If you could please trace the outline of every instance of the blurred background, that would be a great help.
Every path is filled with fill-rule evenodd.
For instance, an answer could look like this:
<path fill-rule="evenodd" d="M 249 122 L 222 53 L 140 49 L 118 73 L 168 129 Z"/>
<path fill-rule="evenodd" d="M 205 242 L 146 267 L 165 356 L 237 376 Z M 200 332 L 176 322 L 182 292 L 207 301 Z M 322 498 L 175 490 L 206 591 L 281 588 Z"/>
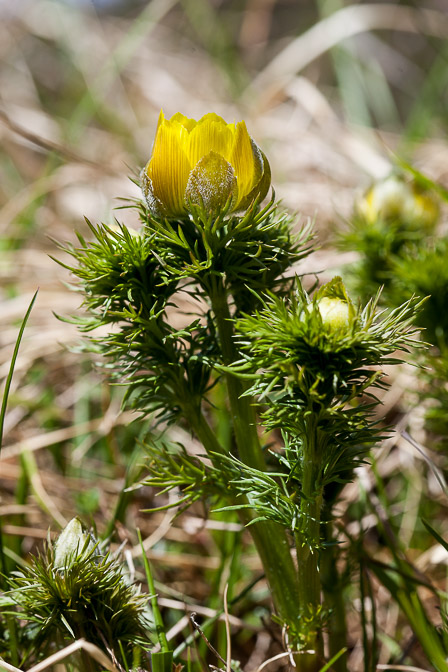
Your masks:
<path fill-rule="evenodd" d="M 131 415 L 120 413 L 120 394 L 113 394 L 83 357 L 70 350 L 80 339 L 75 327 L 54 317 L 74 314 L 82 299 L 67 286 L 70 274 L 50 257 L 70 262 L 58 248 L 58 242 L 75 241 L 75 229 L 88 236 L 85 216 L 94 223 L 119 221 L 138 227 L 135 210 L 118 210 L 123 197 L 139 197 L 139 190 L 131 180 L 149 158 L 160 108 L 169 116 L 178 111 L 196 119 L 213 110 L 230 122 L 245 118 L 249 131 L 270 159 L 275 191 L 287 207 L 315 220 L 322 248 L 305 263 L 332 275 L 345 259 L 332 245 L 334 223 L 350 215 L 355 197 L 374 180 L 388 175 L 398 155 L 441 184 L 448 186 L 448 0 L 423 0 L 387 2 L 352 2 L 341 0 L 55 0 L 1 0 L 0 5 L 0 303 L 0 381 L 7 376 L 21 320 L 36 289 L 40 291 L 27 326 L 16 367 L 5 428 L 0 476 L 4 502 L 21 506 L 19 518 L 7 518 L 4 529 L 16 554 L 25 553 L 52 528 L 64 525 L 75 513 L 108 521 L 119 498 L 126 469 L 126 451 L 132 451 L 134 426 L 124 429 Z M 202 521 L 190 517 L 171 530 L 162 515 L 140 521 L 146 535 L 155 532 L 153 547 L 165 536 L 188 548 L 183 561 L 178 547 L 169 561 L 169 546 L 157 547 L 167 566 L 175 567 L 176 587 L 185 594 L 190 585 L 180 583 L 180 568 L 214 561 L 214 557 L 191 556 L 191 539 L 216 552 L 198 533 Z M 423 460 L 407 447 L 386 465 L 389 472 L 400 470 L 405 462 L 416 480 Z M 410 381 L 404 373 L 399 384 L 391 390 L 385 412 L 397 403 Z M 422 414 L 414 413 L 413 420 L 417 432 Z M 179 430 L 178 441 L 192 441 Z"/>

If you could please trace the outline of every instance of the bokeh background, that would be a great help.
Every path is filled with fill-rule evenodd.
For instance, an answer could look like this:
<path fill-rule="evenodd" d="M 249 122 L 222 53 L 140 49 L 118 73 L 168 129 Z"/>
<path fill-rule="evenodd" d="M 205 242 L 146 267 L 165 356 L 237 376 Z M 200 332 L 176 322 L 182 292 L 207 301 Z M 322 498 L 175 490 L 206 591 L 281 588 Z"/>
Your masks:
<path fill-rule="evenodd" d="M 135 211 L 119 208 L 124 198 L 140 196 L 131 179 L 148 160 L 160 109 L 169 117 L 177 111 L 196 118 L 213 110 L 229 121 L 245 119 L 250 132 L 270 160 L 275 191 L 288 208 L 315 220 L 322 248 L 306 263 L 330 276 L 353 257 L 334 250 L 333 230 L 351 211 L 355 197 L 374 180 L 388 175 L 398 156 L 448 187 L 448 0 L 353 2 L 338 0 L 97 0 L 6 0 L 0 3 L 0 381 L 6 381 L 20 322 L 35 291 L 40 289 L 20 348 L 4 430 L 4 445 L 0 471 L 4 531 L 20 555 L 78 513 L 105 526 L 120 499 L 134 429 L 123 430 L 131 415 L 120 412 L 120 394 L 113 394 L 84 357 L 73 351 L 80 337 L 73 325 L 56 319 L 77 312 L 81 297 L 69 287 L 70 273 L 51 258 L 70 261 L 58 248 L 58 242 L 75 240 L 75 229 L 88 236 L 85 216 L 94 223 L 118 220 L 137 227 Z M 171 529 L 162 514 L 139 521 L 146 535 L 153 535 L 150 556 L 177 570 L 175 588 L 187 595 L 192 571 L 211 570 L 219 565 L 212 539 L 202 536 L 202 522 L 191 514 Z M 389 460 L 378 463 L 383 475 L 406 467 L 417 484 L 423 458 L 406 444 L 390 458 L 391 441 L 383 449 Z M 385 414 L 399 402 L 411 379 L 405 372 L 386 398 Z M 163 538 L 178 543 L 176 550 L 159 544 Z M 138 498 L 129 509 L 129 515 L 141 509 Z M 420 419 L 417 411 L 412 420 L 417 436 Z M 192 442 L 178 427 L 177 440 Z M 195 557 L 190 550 L 192 542 L 202 549 Z M 196 600 L 201 600 L 201 582 L 196 583 Z M 405 520 L 403 530 L 411 529 L 415 520 Z M 121 536 L 129 536 L 122 516 Z M 434 556 L 428 556 L 421 566 L 424 570 Z"/>

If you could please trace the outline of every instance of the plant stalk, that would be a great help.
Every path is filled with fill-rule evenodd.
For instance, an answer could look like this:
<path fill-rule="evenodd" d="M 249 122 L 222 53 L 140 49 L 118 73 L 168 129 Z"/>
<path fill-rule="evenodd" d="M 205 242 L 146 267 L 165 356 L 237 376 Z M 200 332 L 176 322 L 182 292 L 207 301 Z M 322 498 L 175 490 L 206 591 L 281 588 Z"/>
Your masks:
<path fill-rule="evenodd" d="M 250 530 L 264 569 L 272 594 L 274 606 L 279 616 L 287 623 L 296 626 L 299 613 L 299 599 L 296 573 L 285 530 L 278 524 L 268 521 L 260 521 L 250 526 Z M 233 374 L 225 374 L 230 406 L 231 417 L 240 459 L 250 467 L 265 471 L 266 466 L 257 431 L 256 417 L 252 397 L 242 395 L 245 390 L 244 384 Z M 210 296 L 218 330 L 224 364 L 229 365 L 236 361 L 237 354 L 233 339 L 234 335 L 233 327 L 224 284 L 219 282 Z M 242 510 L 241 519 L 247 524 L 247 510 Z"/>
<path fill-rule="evenodd" d="M 320 523 L 323 498 L 323 489 L 318 485 L 319 463 L 319 454 L 316 421 L 312 414 L 308 420 L 307 435 L 303 445 L 302 484 L 301 509 L 302 519 L 300 528 L 296 533 L 300 611 L 299 631 L 303 650 L 311 652 L 298 656 L 297 664 L 300 672 L 318 672 L 322 666 L 323 656 L 323 643 L 320 625 L 321 597 L 321 581 L 319 565 L 320 531 Z"/>
<path fill-rule="evenodd" d="M 158 604 L 157 595 L 152 572 L 150 564 L 146 555 L 140 530 L 137 529 L 138 538 L 141 549 L 149 591 L 151 596 L 150 598 L 158 641 L 161 649 L 161 653 L 171 654 L 171 662 L 172 660 L 172 651 L 168 643 L 166 635 L 165 628 L 161 613 Z M 159 660 L 163 663 L 161 667 L 163 670 L 164 658 L 160 656 Z"/>
<path fill-rule="evenodd" d="M 334 542 L 333 535 L 333 527 L 330 521 L 323 526 L 322 532 L 327 544 L 325 552 L 321 554 L 320 566 L 321 570 L 321 578 L 325 604 L 329 611 L 328 619 L 329 643 L 329 650 L 330 656 L 334 656 L 347 647 L 347 635 L 346 618 L 341 579 L 337 566 L 338 548 Z M 347 672 L 347 667 L 346 661 L 347 657 L 344 653 L 333 663 L 332 668 L 335 672 Z"/>
<path fill-rule="evenodd" d="M 263 521 L 250 526 L 250 531 L 260 557 L 271 590 L 276 611 L 288 623 L 296 623 L 299 613 L 297 583 L 296 575 L 290 551 L 290 546 L 286 535 L 283 530 L 278 524 L 267 521 Z M 204 447 L 207 453 L 223 453 L 222 448 L 204 417 L 191 409 L 188 414 L 184 412 L 189 421 L 192 428 Z M 248 509 L 245 508 L 238 512 L 241 522 L 246 526 L 251 519 Z"/>

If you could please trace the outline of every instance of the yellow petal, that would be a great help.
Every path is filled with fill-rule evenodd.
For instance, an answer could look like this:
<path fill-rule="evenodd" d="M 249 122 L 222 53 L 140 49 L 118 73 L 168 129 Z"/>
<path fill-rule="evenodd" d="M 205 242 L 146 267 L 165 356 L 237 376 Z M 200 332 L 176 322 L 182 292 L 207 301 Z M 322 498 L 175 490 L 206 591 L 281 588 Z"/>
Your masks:
<path fill-rule="evenodd" d="M 243 200 L 259 180 L 262 174 L 263 163 L 260 152 L 257 146 L 251 139 L 249 135 L 244 121 L 237 123 L 234 144 L 230 160 L 231 165 L 233 166 L 238 183 L 239 201 Z"/>
<path fill-rule="evenodd" d="M 236 200 L 237 196 L 237 184 L 232 166 L 218 153 L 211 151 L 199 161 L 191 172 L 189 177 L 185 195 L 186 200 L 203 206 L 207 212 L 216 213 L 226 205 L 229 199 Z"/>
<path fill-rule="evenodd" d="M 252 141 L 259 153 L 262 163 L 261 175 L 255 185 L 248 194 L 240 196 L 237 204 L 234 210 L 240 210 L 248 208 L 257 197 L 259 203 L 263 200 L 267 194 L 271 183 L 271 172 L 269 163 L 266 156 L 264 154 L 253 141 Z M 259 174 L 257 170 L 255 174 Z"/>
<path fill-rule="evenodd" d="M 417 191 L 416 187 L 413 185 L 413 204 L 412 213 L 409 213 L 410 219 L 419 220 L 423 226 L 430 231 L 437 222 L 439 215 L 439 205 L 429 193 L 421 192 Z"/>
<path fill-rule="evenodd" d="M 372 186 L 363 197 L 359 201 L 356 206 L 357 212 L 368 222 L 373 223 L 378 217 L 378 211 L 374 203 L 374 189 Z"/>
<path fill-rule="evenodd" d="M 189 146 L 187 155 L 191 165 L 195 166 L 198 162 L 202 158 L 212 151 L 223 156 L 226 161 L 229 161 L 233 145 L 234 135 L 232 131 L 231 125 L 227 125 L 217 114 L 208 114 L 203 117 L 191 131 L 189 137 Z"/>
<path fill-rule="evenodd" d="M 197 122 L 198 124 L 203 123 L 206 121 L 214 121 L 220 124 L 234 128 L 234 124 L 227 124 L 227 122 L 220 116 L 215 113 L 211 112 L 213 113 L 208 113 L 205 115 Z"/>
<path fill-rule="evenodd" d="M 161 109 L 159 114 L 158 121 L 156 129 L 156 137 L 159 128 L 165 121 L 165 117 L 163 111 L 163 109 Z"/>
<path fill-rule="evenodd" d="M 172 122 L 179 123 L 189 132 L 199 123 L 195 120 L 187 117 L 178 111 L 177 113 L 172 116 L 170 120 Z"/>
<path fill-rule="evenodd" d="M 190 171 L 190 165 L 183 149 L 188 137 L 188 132 L 182 124 L 163 119 L 158 128 L 151 158 L 146 168 L 146 172 L 151 184 L 153 197 L 162 205 L 162 211 L 167 215 L 179 215 L 185 210 L 184 195 Z"/>

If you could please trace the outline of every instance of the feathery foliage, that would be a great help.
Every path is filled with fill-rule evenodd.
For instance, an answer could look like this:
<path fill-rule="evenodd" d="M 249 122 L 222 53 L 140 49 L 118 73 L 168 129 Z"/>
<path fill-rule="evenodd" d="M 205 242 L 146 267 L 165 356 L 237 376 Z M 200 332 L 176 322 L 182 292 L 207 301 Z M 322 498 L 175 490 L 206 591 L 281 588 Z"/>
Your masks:
<path fill-rule="evenodd" d="M 255 381 L 247 393 L 254 395 L 267 405 L 262 417 L 269 428 L 280 427 L 289 434 L 288 449 L 281 461 L 297 479 L 301 479 L 300 447 L 310 433 L 310 422 L 319 436 L 319 444 L 326 453 L 319 456 L 322 466 L 318 481 L 325 486 L 334 481 L 346 481 L 353 468 L 363 459 L 367 450 L 384 431 L 370 418 L 377 399 L 372 391 L 385 386 L 384 375 L 380 367 L 386 364 L 397 364 L 402 360 L 392 355 L 398 350 L 407 350 L 418 345 L 416 329 L 411 325 L 421 306 L 421 301 L 413 299 L 387 314 L 377 310 L 379 294 L 363 308 L 358 308 L 344 329 L 328 327 L 324 323 L 319 307 L 319 300 L 341 282 L 336 278 L 329 286 L 321 288 L 311 300 L 297 280 L 295 293 L 286 300 L 271 294 L 265 298 L 263 308 L 252 315 L 241 318 L 237 325 L 246 362 L 240 369 L 260 372 L 254 375 Z"/>
<path fill-rule="evenodd" d="M 148 596 L 140 592 L 139 588 L 128 580 L 123 565 L 108 552 L 103 553 L 89 535 L 83 534 L 75 546 L 68 544 L 63 561 L 59 562 L 57 544 L 48 543 L 45 552 L 33 557 L 30 564 L 15 572 L 8 579 L 10 589 L 8 597 L 18 608 L 10 614 L 25 623 L 21 637 L 31 645 L 22 653 L 23 661 L 39 660 L 53 652 L 60 646 L 83 637 L 122 663 L 132 661 L 134 647 L 146 649 L 151 645 L 151 624 L 147 611 Z"/>
<path fill-rule="evenodd" d="M 155 250 L 164 268 L 173 278 L 195 280 L 208 293 L 213 289 L 216 278 L 223 278 L 238 310 L 251 310 L 255 297 L 247 288 L 262 290 L 282 284 L 281 277 L 285 270 L 311 252 L 312 232 L 310 226 L 305 226 L 295 235 L 291 232 L 292 217 L 284 212 L 279 212 L 279 206 L 273 200 L 261 210 L 256 201 L 242 216 L 228 215 L 228 205 L 218 215 L 209 213 L 199 205 L 193 205 L 190 218 L 174 221 L 157 219 L 144 209 L 141 212 L 146 232 L 154 235 Z"/>

